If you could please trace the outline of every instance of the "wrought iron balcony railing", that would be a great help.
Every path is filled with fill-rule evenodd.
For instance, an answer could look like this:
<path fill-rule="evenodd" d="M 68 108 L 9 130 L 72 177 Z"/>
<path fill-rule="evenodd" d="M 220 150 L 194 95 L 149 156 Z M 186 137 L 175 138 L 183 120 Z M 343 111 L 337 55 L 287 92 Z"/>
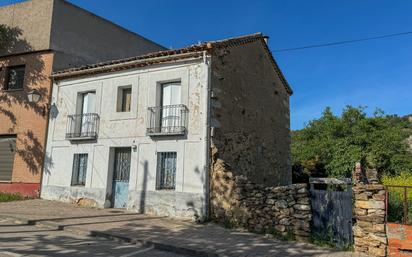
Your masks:
<path fill-rule="evenodd" d="M 97 139 L 98 135 L 99 125 L 99 115 L 95 113 L 87 113 L 83 114 L 68 115 L 68 120 L 66 132 L 66 139 L 71 140 L 92 140 Z"/>
<path fill-rule="evenodd" d="M 188 108 L 182 104 L 177 105 L 159 106 L 148 108 L 148 114 L 147 135 L 151 136 L 172 135 L 184 135 L 187 130 L 188 112 Z"/>

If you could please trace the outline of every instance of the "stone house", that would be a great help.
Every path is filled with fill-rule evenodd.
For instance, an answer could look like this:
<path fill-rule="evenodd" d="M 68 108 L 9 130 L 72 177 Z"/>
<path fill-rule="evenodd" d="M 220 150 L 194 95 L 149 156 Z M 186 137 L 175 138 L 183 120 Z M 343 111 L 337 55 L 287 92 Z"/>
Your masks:
<path fill-rule="evenodd" d="M 289 98 L 292 92 L 268 48 L 266 37 L 258 33 L 240 37 L 202 43 L 179 49 L 162 51 L 125 59 L 95 64 L 53 73 L 53 93 L 51 103 L 56 109 L 50 113 L 44 173 L 41 192 L 41 198 L 109 208 L 123 208 L 144 213 L 203 219 L 209 216 L 215 205 L 210 202 L 225 204 L 216 195 L 214 188 L 219 182 L 213 174 L 229 168 L 231 175 L 222 178 L 226 180 L 235 180 L 236 176 L 246 177 L 249 181 L 269 186 L 291 184 L 289 108 Z"/>
<path fill-rule="evenodd" d="M 52 83 L 50 78 L 51 72 L 70 67 L 152 52 L 165 49 L 159 45 L 67 2 L 62 0 L 32 0 L 6 6 L 0 8 L 0 25 L 7 30 L 9 42 L 0 49 L 0 192 L 17 192 L 34 197 L 38 196 L 43 166 L 45 144 Z"/>

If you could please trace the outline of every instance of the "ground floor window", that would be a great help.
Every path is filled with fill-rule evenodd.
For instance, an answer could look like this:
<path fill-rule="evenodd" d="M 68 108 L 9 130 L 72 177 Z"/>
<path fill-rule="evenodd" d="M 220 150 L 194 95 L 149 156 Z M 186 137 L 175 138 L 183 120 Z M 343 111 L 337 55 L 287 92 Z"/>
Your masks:
<path fill-rule="evenodd" d="M 88 154 L 74 154 L 73 162 L 72 179 L 72 186 L 84 186 L 85 184 L 87 168 Z"/>
<path fill-rule="evenodd" d="M 176 182 L 175 183 L 176 173 L 176 167 L 177 153 L 175 152 L 161 152 L 157 153 L 158 157 L 157 166 L 157 178 L 156 189 L 159 190 L 174 190 Z"/>
<path fill-rule="evenodd" d="M 8 135 L 6 136 L 0 135 L 0 181 L 11 181 L 14 161 L 14 157 L 16 150 L 16 135 Z"/>

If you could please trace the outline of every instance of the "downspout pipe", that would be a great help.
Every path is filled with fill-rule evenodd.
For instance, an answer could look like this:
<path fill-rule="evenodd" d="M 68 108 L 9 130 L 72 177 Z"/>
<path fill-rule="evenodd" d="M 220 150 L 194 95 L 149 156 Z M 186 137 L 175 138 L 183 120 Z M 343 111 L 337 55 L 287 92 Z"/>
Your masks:
<path fill-rule="evenodd" d="M 210 137 L 211 101 L 210 102 L 211 94 L 211 58 L 208 57 L 208 52 L 204 50 L 203 55 L 203 62 L 207 67 L 207 80 L 206 84 L 204 88 L 205 102 L 204 115 L 205 119 L 204 124 L 203 138 L 204 146 L 204 182 L 205 180 L 204 189 L 204 219 L 208 219 L 210 216 L 210 160 L 211 160 L 210 156 L 210 152 L 211 142 Z"/>
<path fill-rule="evenodd" d="M 43 181 L 45 170 L 46 165 L 46 161 L 48 161 L 47 154 L 47 145 L 49 137 L 50 115 L 51 106 L 53 97 L 53 90 L 55 85 L 55 81 L 53 77 L 49 77 L 51 85 L 50 86 L 49 96 L 47 100 L 45 112 L 46 123 L 44 137 L 44 141 L 43 156 L 41 164 L 39 189 L 38 196 L 40 199 L 41 197 L 43 185 Z"/>

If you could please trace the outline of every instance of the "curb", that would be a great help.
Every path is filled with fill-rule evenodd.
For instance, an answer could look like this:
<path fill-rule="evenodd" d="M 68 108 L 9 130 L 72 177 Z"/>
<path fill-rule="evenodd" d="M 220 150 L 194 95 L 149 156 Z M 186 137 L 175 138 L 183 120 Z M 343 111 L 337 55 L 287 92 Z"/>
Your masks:
<path fill-rule="evenodd" d="M 5 219 L 21 224 L 32 226 L 45 227 L 57 230 L 64 231 L 75 234 L 94 237 L 104 238 L 113 241 L 139 245 L 146 246 L 153 246 L 154 249 L 176 253 L 176 254 L 191 255 L 199 257 L 223 257 L 222 255 L 212 252 L 208 252 L 195 249 L 187 247 L 182 247 L 164 243 L 153 241 L 133 238 L 121 235 L 99 231 L 89 230 L 82 228 L 75 227 L 71 227 L 71 225 L 60 225 L 56 222 L 49 221 L 45 220 L 31 220 L 23 218 L 17 218 L 12 216 L 2 215 L 0 213 L 0 218 Z"/>

